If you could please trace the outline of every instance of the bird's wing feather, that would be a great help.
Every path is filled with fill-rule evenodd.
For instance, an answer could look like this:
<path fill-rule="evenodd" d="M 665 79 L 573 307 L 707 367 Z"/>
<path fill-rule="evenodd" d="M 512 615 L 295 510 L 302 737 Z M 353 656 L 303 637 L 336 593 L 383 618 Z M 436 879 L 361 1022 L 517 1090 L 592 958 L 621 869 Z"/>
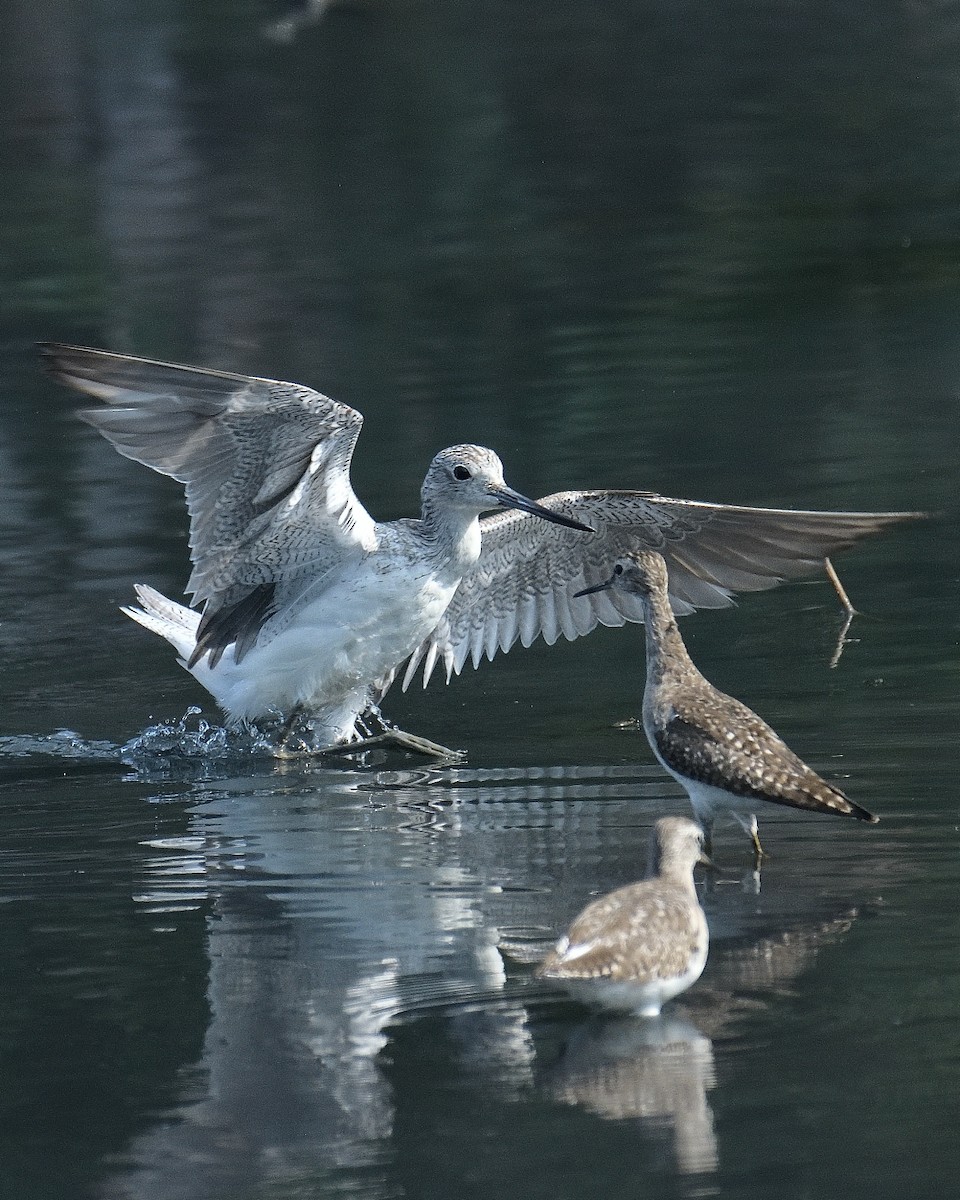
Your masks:
<path fill-rule="evenodd" d="M 273 584 L 279 577 L 308 567 L 312 574 L 347 554 L 371 547 L 376 537 L 374 523 L 353 492 L 348 471 L 363 419 L 358 412 L 302 385 L 164 363 L 96 350 L 51 343 L 40 346 L 49 371 L 59 380 L 104 402 L 79 414 L 105 436 L 120 453 L 184 483 L 191 521 L 190 541 L 193 570 L 187 589 L 198 603 L 209 601 L 213 610 L 241 603 L 252 589 Z"/>
<path fill-rule="evenodd" d="M 703 935 L 702 922 L 697 905 L 683 889 L 644 882 L 627 886 L 594 901 L 575 919 L 561 943 L 548 954 L 540 968 L 541 975 L 571 978 L 628 978 L 640 982 L 683 974 Z"/>
<path fill-rule="evenodd" d="M 676 700 L 673 715 L 652 733 L 663 762 L 679 773 L 739 796 L 820 812 L 830 811 L 873 821 L 873 817 L 805 764 L 762 719 L 734 698 L 711 689 L 714 702 L 713 710 L 700 699 L 692 709 L 681 699 Z"/>
<path fill-rule="evenodd" d="M 526 647 L 539 637 L 552 644 L 561 634 L 570 641 L 591 631 L 599 624 L 614 626 L 643 619 L 639 600 L 620 591 L 605 591 L 574 599 L 574 592 L 607 579 L 617 556 L 642 548 L 658 549 L 668 564 L 671 603 L 679 616 L 701 607 L 729 606 L 732 592 L 762 590 L 818 571 L 824 558 L 893 523 L 924 515 L 919 513 L 844 513 L 750 508 L 673 499 L 638 491 L 559 492 L 539 502 L 593 527 L 594 534 L 571 530 L 516 511 L 483 518 L 481 558 L 464 577 L 442 620 L 410 659 L 403 684 L 406 688 L 423 660 L 425 685 L 436 662 L 443 661 L 448 679 L 470 660 L 476 665 L 519 642 Z"/>

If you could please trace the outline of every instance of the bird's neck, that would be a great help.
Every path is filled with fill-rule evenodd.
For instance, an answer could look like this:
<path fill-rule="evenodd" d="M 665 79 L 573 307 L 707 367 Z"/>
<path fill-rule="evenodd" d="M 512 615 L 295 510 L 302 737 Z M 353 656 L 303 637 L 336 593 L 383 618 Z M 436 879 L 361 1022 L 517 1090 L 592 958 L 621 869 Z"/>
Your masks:
<path fill-rule="evenodd" d="M 674 674 L 684 672 L 693 666 L 682 638 L 665 588 L 660 588 L 644 597 L 644 614 L 647 668 L 647 689 L 668 679 Z"/>
<path fill-rule="evenodd" d="M 651 846 L 647 869 L 647 878 L 659 880 L 682 888 L 696 897 L 696 889 L 693 877 L 692 865 L 686 853 L 678 852 L 675 846 L 664 847 L 655 843 Z"/>
<path fill-rule="evenodd" d="M 465 573 L 479 559 L 481 547 L 481 535 L 478 515 L 474 512 L 458 509 L 444 509 L 440 511 L 426 501 L 423 506 L 419 529 L 420 535 L 438 559 L 459 575 Z"/>
<path fill-rule="evenodd" d="M 692 871 L 688 861 L 668 855 L 661 858 L 655 867 L 652 863 L 647 876 L 657 878 L 662 881 L 682 888 L 696 898 L 697 893 Z"/>

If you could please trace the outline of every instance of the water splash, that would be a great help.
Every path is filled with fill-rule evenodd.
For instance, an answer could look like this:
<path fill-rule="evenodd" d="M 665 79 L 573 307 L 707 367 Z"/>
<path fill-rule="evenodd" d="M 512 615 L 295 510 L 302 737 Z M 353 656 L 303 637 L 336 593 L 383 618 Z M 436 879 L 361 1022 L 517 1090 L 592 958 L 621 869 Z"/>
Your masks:
<path fill-rule="evenodd" d="M 86 739 L 73 730 L 61 729 L 49 734 L 21 734 L 0 736 L 0 773 L 17 775 L 62 771 L 64 762 L 69 762 L 71 772 L 101 770 L 106 766 L 132 768 L 139 779 L 203 782 L 239 775 L 251 776 L 276 773 L 309 774 L 321 769 L 325 774 L 377 770 L 389 759 L 390 749 L 365 750 L 348 756 L 329 759 L 308 749 L 314 729 L 308 717 L 300 724 L 303 752 L 280 762 L 275 753 L 283 723 L 280 718 L 262 726 L 225 727 L 204 717 L 200 708 L 192 705 L 179 717 L 160 721 L 146 728 L 124 744 Z"/>
<path fill-rule="evenodd" d="M 232 730 L 212 723 L 202 717 L 200 708 L 190 707 L 182 717 L 152 725 L 122 746 L 110 741 L 86 739 L 74 730 L 60 729 L 48 734 L 17 734 L 0 736 L 0 760 L 38 760 L 37 769 L 45 770 L 44 760 L 60 763 L 69 762 L 74 770 L 87 766 L 100 768 L 105 764 L 132 767 L 141 775 L 190 775 L 245 763 L 271 759 L 276 740 L 267 734 L 253 729 Z M 27 769 L 18 764 L 17 771 Z"/>
<path fill-rule="evenodd" d="M 25 758 L 42 755 L 63 759 L 102 762 L 118 761 L 121 749 L 115 744 L 107 741 L 87 740 L 73 730 L 61 729 L 45 735 L 32 735 L 24 734 L 0 736 L 0 758 Z"/>
<path fill-rule="evenodd" d="M 126 743 L 120 750 L 123 763 L 139 768 L 157 761 L 198 760 L 208 763 L 272 757 L 275 746 L 275 739 L 253 727 L 230 729 L 211 722 L 202 716 L 200 707 L 190 706 L 181 718 L 161 722 L 148 728 Z"/>

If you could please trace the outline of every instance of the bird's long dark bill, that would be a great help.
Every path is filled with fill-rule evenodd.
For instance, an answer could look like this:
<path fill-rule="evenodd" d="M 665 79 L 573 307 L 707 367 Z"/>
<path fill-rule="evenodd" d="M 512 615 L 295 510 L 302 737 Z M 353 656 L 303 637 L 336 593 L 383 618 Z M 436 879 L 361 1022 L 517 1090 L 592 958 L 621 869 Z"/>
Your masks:
<path fill-rule="evenodd" d="M 522 495 L 509 488 L 490 490 L 491 499 L 497 504 L 503 507 L 517 509 L 531 514 L 553 523 L 580 531 L 592 533 L 596 531 L 592 527 L 574 519 L 553 511 Z"/>
<path fill-rule="evenodd" d="M 574 598 L 580 597 L 600 592 L 601 591 L 610 589 L 613 585 L 615 576 L 611 575 L 609 579 L 596 585 L 581 590 L 574 593 Z"/>

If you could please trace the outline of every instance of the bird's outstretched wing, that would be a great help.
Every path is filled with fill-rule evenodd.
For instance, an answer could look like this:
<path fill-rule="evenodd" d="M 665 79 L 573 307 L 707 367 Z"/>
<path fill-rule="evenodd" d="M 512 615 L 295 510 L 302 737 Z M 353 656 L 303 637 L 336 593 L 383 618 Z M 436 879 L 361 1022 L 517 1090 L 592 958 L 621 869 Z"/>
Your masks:
<path fill-rule="evenodd" d="M 751 508 L 673 499 L 641 491 L 558 492 L 540 502 L 590 525 L 596 532 L 584 533 L 529 518 L 521 513 L 497 514 L 483 519 L 481 558 L 463 579 L 440 624 L 411 657 L 402 684 L 407 687 L 422 661 L 425 686 L 438 660 L 443 662 L 448 677 L 459 674 L 468 658 L 476 665 L 519 642 L 527 647 L 540 636 L 550 645 L 562 634 L 568 641 L 590 632 L 599 624 L 614 626 L 643 619 L 640 600 L 623 592 L 607 590 L 576 599 L 573 593 L 607 579 L 617 556 L 644 547 L 661 552 L 668 566 L 671 603 L 680 616 L 700 607 L 715 608 L 730 605 L 732 592 L 762 590 L 822 570 L 823 559 L 892 524 L 921 517 L 923 513 L 828 512 Z"/>
<path fill-rule="evenodd" d="M 183 482 L 191 520 L 190 541 L 193 570 L 187 589 L 196 603 L 208 601 L 213 610 L 242 603 L 254 589 L 269 590 L 276 580 L 306 567 L 321 573 L 325 562 L 373 546 L 374 523 L 353 492 L 348 471 L 363 419 L 360 413 L 302 385 L 171 364 L 56 343 L 42 343 L 41 353 L 53 377 L 104 402 L 102 407 L 85 410 L 79 415 L 103 434 L 121 454 Z"/>

